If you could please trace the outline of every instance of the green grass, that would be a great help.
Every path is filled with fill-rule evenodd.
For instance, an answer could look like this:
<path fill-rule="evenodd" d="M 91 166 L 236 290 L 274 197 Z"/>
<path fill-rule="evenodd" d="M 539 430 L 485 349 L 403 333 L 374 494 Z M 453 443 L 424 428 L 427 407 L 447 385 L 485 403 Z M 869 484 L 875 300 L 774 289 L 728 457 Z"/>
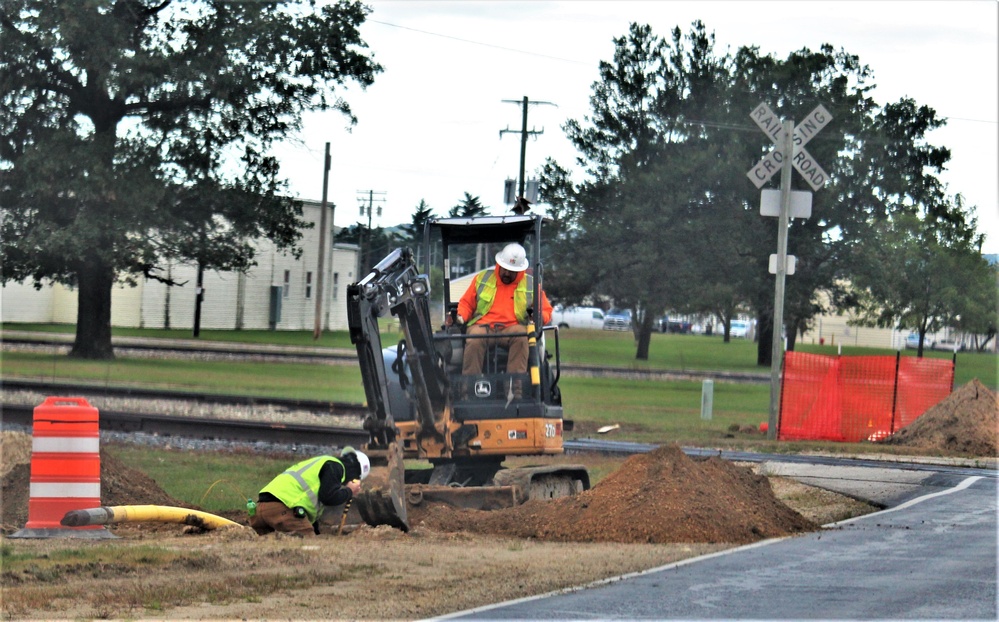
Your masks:
<path fill-rule="evenodd" d="M 733 339 L 726 344 L 720 336 L 653 334 L 647 362 L 635 359 L 635 345 L 631 332 L 583 330 L 562 330 L 559 334 L 561 360 L 567 364 L 607 366 L 643 370 L 726 371 L 769 374 L 770 368 L 757 366 L 757 343 L 745 339 Z M 961 352 L 956 355 L 955 387 L 961 386 L 976 378 L 995 391 L 999 385 L 999 357 L 991 353 Z M 847 346 L 840 351 L 843 356 L 895 356 L 898 351 L 890 349 Z M 795 351 L 833 356 L 840 353 L 838 346 L 823 346 L 812 344 L 798 344 Z M 954 353 L 938 351 L 925 351 L 924 356 L 929 358 L 952 359 Z M 915 350 L 902 350 L 901 356 L 916 356 Z M 549 351 L 555 347 L 549 343 Z"/>
<path fill-rule="evenodd" d="M 290 346 L 315 347 L 354 348 L 346 331 L 324 331 L 318 340 L 314 339 L 312 331 L 226 330 L 207 330 L 201 329 L 198 340 L 203 341 L 213 341 L 233 343 L 270 344 Z M 112 327 L 112 337 L 136 337 L 170 339 L 194 339 L 191 329 L 153 329 Z M 0 330 L 36 332 L 75 335 L 75 325 L 65 324 L 4 323 L 0 326 Z"/>
<path fill-rule="evenodd" d="M 153 449 L 128 445 L 105 445 L 105 449 L 126 464 L 150 476 L 167 494 L 176 499 L 194 505 L 210 513 L 216 513 L 244 509 L 248 498 L 256 500 L 258 492 L 276 475 L 303 457 L 274 457 L 236 453 L 214 452 L 191 452 L 163 449 Z"/>
<path fill-rule="evenodd" d="M 109 386 L 139 386 L 158 389 L 279 398 L 288 398 L 363 403 L 365 399 L 359 368 L 355 365 L 327 365 L 319 364 L 230 362 L 132 358 L 120 357 L 111 361 L 94 361 L 71 358 L 63 355 L 4 352 L 0 364 L 3 377 L 44 382 L 73 381 L 98 383 Z"/>
<path fill-rule="evenodd" d="M 689 381 L 669 382 L 566 377 L 561 380 L 564 410 L 569 418 L 579 421 L 590 421 L 602 424 L 619 424 L 624 426 L 629 440 L 660 443 L 675 442 L 684 445 L 700 445 L 725 444 L 730 435 L 729 428 L 734 425 L 758 427 L 760 423 L 767 420 L 769 408 L 769 385 L 730 384 L 714 383 L 711 420 L 702 420 L 701 415 L 702 383 Z"/>
<path fill-rule="evenodd" d="M 596 365 L 622 367 L 634 369 L 719 370 L 751 372 L 767 372 L 766 368 L 756 366 L 756 344 L 744 339 L 735 339 L 726 344 L 721 337 L 653 333 L 647 361 L 637 360 L 634 338 L 630 332 L 583 330 L 569 330 L 559 331 L 560 352 L 563 362 L 580 365 Z M 554 346 L 549 343 L 548 347 L 551 351 Z"/>

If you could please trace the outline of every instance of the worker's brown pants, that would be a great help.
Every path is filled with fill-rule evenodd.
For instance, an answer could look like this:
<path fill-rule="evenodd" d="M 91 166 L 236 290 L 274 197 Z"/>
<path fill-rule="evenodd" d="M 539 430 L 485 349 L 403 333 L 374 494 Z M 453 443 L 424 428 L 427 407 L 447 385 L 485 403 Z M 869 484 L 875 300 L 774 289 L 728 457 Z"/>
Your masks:
<path fill-rule="evenodd" d="M 292 509 L 279 502 L 259 502 L 254 516 L 250 517 L 249 524 L 258 535 L 265 535 L 275 531 L 294 534 L 305 537 L 311 537 L 316 536 L 313 527 L 307 517 L 296 517 Z"/>
<path fill-rule="evenodd" d="M 527 373 L 529 348 L 527 329 L 524 325 L 516 324 L 504 327 L 481 325 L 473 325 L 466 331 L 466 335 L 480 335 L 484 334 L 499 335 L 495 338 L 478 338 L 465 340 L 463 359 L 463 374 L 481 374 L 485 353 L 490 346 L 499 345 L 508 348 L 507 373 Z"/>

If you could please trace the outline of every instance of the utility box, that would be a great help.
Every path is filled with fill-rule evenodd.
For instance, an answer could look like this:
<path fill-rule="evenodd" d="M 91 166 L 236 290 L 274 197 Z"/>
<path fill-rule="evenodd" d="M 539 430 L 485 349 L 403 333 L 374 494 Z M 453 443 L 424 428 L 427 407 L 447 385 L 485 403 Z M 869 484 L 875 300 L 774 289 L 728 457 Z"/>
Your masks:
<path fill-rule="evenodd" d="M 281 320 L 281 311 L 283 287 L 279 286 L 270 286 L 270 301 L 268 321 L 270 330 L 276 330 L 277 325 Z"/>
<path fill-rule="evenodd" d="M 516 180 L 512 179 L 506 179 L 504 183 L 504 203 L 508 205 L 513 205 L 516 201 Z"/>

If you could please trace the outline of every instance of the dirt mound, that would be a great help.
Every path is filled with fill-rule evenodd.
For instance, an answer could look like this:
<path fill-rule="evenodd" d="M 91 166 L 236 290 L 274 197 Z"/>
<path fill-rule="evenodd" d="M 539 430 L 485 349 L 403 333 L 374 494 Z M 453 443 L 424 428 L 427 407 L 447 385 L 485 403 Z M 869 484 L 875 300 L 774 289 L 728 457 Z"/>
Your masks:
<path fill-rule="evenodd" d="M 999 455 L 999 414 L 999 403 L 995 394 L 978 380 L 974 379 L 928 410 L 909 425 L 882 441 L 890 445 L 899 445 L 928 450 L 939 450 L 964 454 L 979 457 L 993 457 Z"/>
<path fill-rule="evenodd" d="M 547 501 L 534 501 L 509 509 L 490 511 L 460 510 L 442 505 L 413 508 L 409 521 L 415 528 L 437 531 L 462 531 L 554 541 L 639 543 L 744 543 L 818 529 L 816 525 L 782 503 L 775 497 L 767 479 L 718 458 L 694 461 L 677 446 L 659 447 L 650 453 L 632 456 L 616 471 L 590 490 L 573 497 Z"/>
<path fill-rule="evenodd" d="M 31 435 L 15 433 L 4 433 L 0 447 L 2 482 L 0 514 L 0 532 L 8 534 L 23 528 L 28 520 L 30 491 L 30 477 Z M 101 467 L 101 506 L 133 505 L 158 505 L 182 507 L 193 507 L 171 497 L 160 488 L 156 482 L 144 474 L 125 465 L 119 460 L 102 449 L 100 453 Z"/>

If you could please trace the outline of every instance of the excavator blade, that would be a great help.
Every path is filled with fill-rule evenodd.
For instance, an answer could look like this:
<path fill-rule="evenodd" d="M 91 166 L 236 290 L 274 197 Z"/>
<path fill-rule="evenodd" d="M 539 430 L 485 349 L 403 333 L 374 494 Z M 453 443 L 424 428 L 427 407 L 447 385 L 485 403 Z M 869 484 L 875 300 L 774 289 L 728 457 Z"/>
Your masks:
<path fill-rule="evenodd" d="M 364 480 L 361 493 L 355 497 L 354 502 L 363 520 L 371 526 L 389 525 L 405 532 L 409 531 L 405 493 L 405 468 L 402 450 L 398 444 L 394 442 L 389 444 L 388 449 L 383 452 L 368 451 L 368 455 L 376 464 L 384 461 L 384 465 L 373 466 L 369 475 Z"/>

